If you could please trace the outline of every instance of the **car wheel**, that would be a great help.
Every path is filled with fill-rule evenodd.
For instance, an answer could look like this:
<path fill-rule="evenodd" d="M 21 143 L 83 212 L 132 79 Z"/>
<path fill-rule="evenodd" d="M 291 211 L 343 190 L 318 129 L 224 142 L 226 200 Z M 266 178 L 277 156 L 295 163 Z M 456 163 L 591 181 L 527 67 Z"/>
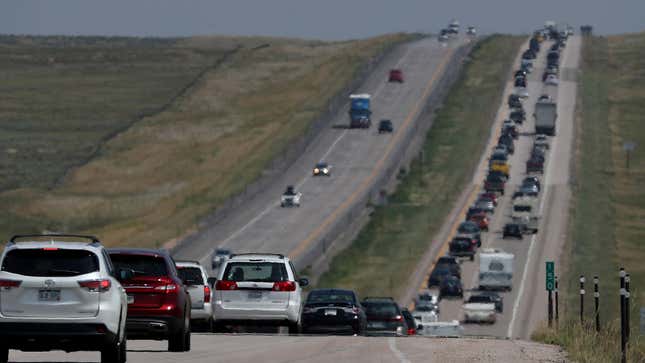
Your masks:
<path fill-rule="evenodd" d="M 291 322 L 288 325 L 288 334 L 290 335 L 294 335 L 299 334 L 300 331 L 299 326 L 299 325 L 296 321 L 295 323 Z"/>
<path fill-rule="evenodd" d="M 470 261 L 474 261 L 474 255 L 470 255 Z"/>
<path fill-rule="evenodd" d="M 101 349 L 101 363 L 121 363 L 125 362 L 124 357 L 125 359 L 125 339 L 122 343 L 117 340 L 115 342 L 110 344 L 106 346 Z"/>
<path fill-rule="evenodd" d="M 186 352 L 191 350 L 191 333 L 190 322 L 187 330 L 186 328 L 186 331 L 184 337 L 184 351 L 186 351 Z"/>
<path fill-rule="evenodd" d="M 182 352 L 186 351 L 186 335 L 189 334 L 189 320 L 187 316 L 185 316 L 183 321 L 180 327 L 178 327 L 175 331 L 170 334 L 168 341 L 168 351 L 173 352 Z"/>
<path fill-rule="evenodd" d="M 9 350 L 7 347 L 0 347 L 0 363 L 6 363 L 8 362 L 8 358 Z"/>

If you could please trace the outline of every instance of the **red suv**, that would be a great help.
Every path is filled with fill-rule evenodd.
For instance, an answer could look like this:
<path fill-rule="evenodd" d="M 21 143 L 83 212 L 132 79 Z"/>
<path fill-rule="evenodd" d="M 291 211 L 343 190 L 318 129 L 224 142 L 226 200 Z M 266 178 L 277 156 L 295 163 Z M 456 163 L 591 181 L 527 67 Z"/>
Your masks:
<path fill-rule="evenodd" d="M 128 300 L 128 310 L 126 323 L 127 339 L 143 339 L 168 340 L 168 350 L 174 352 L 190 351 L 190 323 L 191 301 L 187 290 L 176 269 L 175 264 L 171 257 L 167 252 L 149 249 L 110 249 L 108 252 L 113 263 L 118 269 L 131 270 L 133 278 L 120 282 L 126 291 Z"/>
<path fill-rule="evenodd" d="M 389 82 L 397 82 L 402 83 L 404 82 L 403 73 L 400 69 L 391 69 L 389 75 Z"/>

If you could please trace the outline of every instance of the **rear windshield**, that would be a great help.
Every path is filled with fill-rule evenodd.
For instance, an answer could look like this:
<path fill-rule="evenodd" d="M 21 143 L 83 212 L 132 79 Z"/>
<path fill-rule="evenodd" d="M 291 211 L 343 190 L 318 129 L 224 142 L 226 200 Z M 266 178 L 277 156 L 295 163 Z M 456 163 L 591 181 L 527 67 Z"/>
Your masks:
<path fill-rule="evenodd" d="M 349 291 L 331 290 L 326 291 L 314 291 L 310 292 L 307 299 L 307 303 L 321 303 L 326 302 L 332 303 L 336 302 L 347 303 L 354 303 L 355 301 L 353 293 Z"/>
<path fill-rule="evenodd" d="M 58 249 L 47 250 L 43 249 L 15 249 L 8 252 L 2 263 L 2 271 L 29 276 L 58 277 L 76 276 L 99 271 L 99 264 L 98 257 L 92 252 L 84 250 Z"/>
<path fill-rule="evenodd" d="M 530 207 L 532 206 L 522 205 L 517 205 L 513 207 L 513 210 L 517 212 L 530 212 L 532 208 Z"/>
<path fill-rule="evenodd" d="M 190 280 L 190 283 L 196 285 L 203 285 L 204 283 L 201 271 L 199 268 L 193 267 L 183 267 L 177 266 L 179 277 L 184 281 Z"/>
<path fill-rule="evenodd" d="M 380 302 L 363 302 L 362 304 L 365 308 L 368 315 L 390 316 L 394 316 L 399 314 L 398 310 L 396 305 L 392 303 Z"/>
<path fill-rule="evenodd" d="M 481 296 L 471 296 L 468 301 L 472 303 L 487 303 L 491 301 L 490 297 L 486 296 L 483 296 L 479 295 Z"/>
<path fill-rule="evenodd" d="M 109 255 L 115 267 L 121 269 L 133 269 L 135 276 L 167 276 L 168 274 L 165 260 L 163 257 L 143 255 L 113 254 Z"/>
<path fill-rule="evenodd" d="M 284 263 L 258 262 L 232 262 L 227 265 L 222 280 L 239 281 L 270 282 L 287 281 L 289 280 L 286 268 Z"/>

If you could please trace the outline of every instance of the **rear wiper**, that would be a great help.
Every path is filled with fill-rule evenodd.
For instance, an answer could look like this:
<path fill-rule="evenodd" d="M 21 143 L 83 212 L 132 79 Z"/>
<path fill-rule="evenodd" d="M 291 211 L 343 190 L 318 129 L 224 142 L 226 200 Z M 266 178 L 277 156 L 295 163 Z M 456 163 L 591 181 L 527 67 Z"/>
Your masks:
<path fill-rule="evenodd" d="M 80 273 L 80 271 L 71 270 L 63 269 L 50 269 L 49 271 L 48 269 L 48 274 L 51 275 L 65 274 L 69 276 L 79 275 Z"/>

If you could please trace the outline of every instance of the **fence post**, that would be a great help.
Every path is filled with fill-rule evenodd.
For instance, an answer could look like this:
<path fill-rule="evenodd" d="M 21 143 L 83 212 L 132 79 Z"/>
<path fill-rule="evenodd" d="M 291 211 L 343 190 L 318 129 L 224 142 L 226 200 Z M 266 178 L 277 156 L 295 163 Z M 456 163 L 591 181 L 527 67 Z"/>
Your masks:
<path fill-rule="evenodd" d="M 599 280 L 598 276 L 594 276 L 593 280 L 594 284 L 594 302 L 595 310 L 594 308 L 595 319 L 595 323 L 596 331 L 599 332 L 600 330 L 599 306 L 599 285 L 598 287 Z"/>
<path fill-rule="evenodd" d="M 626 344 L 628 345 L 629 344 L 630 332 L 630 274 L 626 272 L 625 279 L 625 317 L 626 327 L 625 332 Z"/>
<path fill-rule="evenodd" d="M 559 277 L 555 276 L 555 315 L 556 329 L 559 325 L 559 301 L 558 294 L 559 296 L 558 287 L 558 278 Z"/>
<path fill-rule="evenodd" d="M 584 286 L 585 279 L 584 275 L 580 275 L 580 280 L 579 278 L 580 286 L 580 321 L 582 325 L 584 322 L 584 297 L 585 293 Z"/>
<path fill-rule="evenodd" d="M 619 272 L 620 282 L 620 304 L 621 326 L 621 363 L 626 363 L 626 346 L 625 323 L 625 292 L 626 294 L 625 285 L 625 270 L 621 267 Z"/>

